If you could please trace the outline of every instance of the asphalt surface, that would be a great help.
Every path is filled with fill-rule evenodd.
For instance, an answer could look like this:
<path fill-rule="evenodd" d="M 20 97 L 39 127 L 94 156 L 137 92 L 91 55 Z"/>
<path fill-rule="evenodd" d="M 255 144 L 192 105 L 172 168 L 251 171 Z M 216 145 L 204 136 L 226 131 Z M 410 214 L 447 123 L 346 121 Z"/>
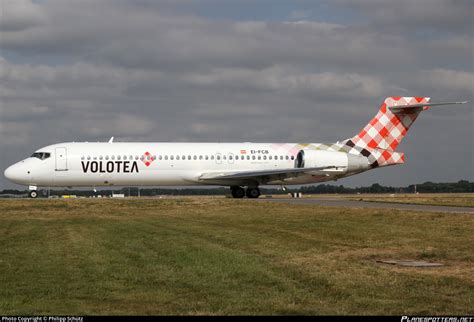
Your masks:
<path fill-rule="evenodd" d="M 440 206 L 428 205 L 406 204 L 382 202 L 355 201 L 353 200 L 316 198 L 312 199 L 307 198 L 297 199 L 286 198 L 284 199 L 260 198 L 262 199 L 252 199 L 261 202 L 279 202 L 295 204 L 310 205 L 332 206 L 337 207 L 360 208 L 396 209 L 398 210 L 421 211 L 455 213 L 467 213 L 474 214 L 474 207 L 460 207 Z"/>

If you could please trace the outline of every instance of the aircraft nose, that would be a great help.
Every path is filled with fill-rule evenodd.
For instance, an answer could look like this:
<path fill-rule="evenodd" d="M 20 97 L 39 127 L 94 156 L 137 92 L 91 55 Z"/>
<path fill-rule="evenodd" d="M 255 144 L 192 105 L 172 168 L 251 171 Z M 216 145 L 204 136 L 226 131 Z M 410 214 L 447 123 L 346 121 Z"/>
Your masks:
<path fill-rule="evenodd" d="M 13 182 L 17 182 L 21 181 L 22 177 L 20 170 L 17 164 L 14 164 L 6 169 L 4 172 L 4 176 L 9 180 Z"/>
<path fill-rule="evenodd" d="M 8 167 L 4 172 L 4 175 L 7 179 L 12 181 L 13 179 L 14 181 L 14 166 L 12 166 Z"/>

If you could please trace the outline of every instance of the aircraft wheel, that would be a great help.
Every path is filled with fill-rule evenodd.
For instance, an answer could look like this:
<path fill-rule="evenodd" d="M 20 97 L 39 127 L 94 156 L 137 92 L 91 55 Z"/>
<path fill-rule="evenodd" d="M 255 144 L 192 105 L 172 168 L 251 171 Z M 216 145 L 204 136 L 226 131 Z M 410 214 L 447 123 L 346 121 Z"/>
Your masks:
<path fill-rule="evenodd" d="M 234 186 L 236 187 L 231 187 L 231 191 L 233 199 L 234 198 L 243 198 L 245 196 L 245 192 L 244 189 L 238 186 Z"/>
<path fill-rule="evenodd" d="M 249 188 L 246 190 L 246 194 L 248 198 L 258 198 L 260 196 L 260 192 L 259 188 L 255 187 L 256 188 Z"/>
<path fill-rule="evenodd" d="M 38 192 L 35 190 L 31 190 L 29 193 L 29 197 L 34 199 L 35 198 L 39 197 L 38 196 Z"/>

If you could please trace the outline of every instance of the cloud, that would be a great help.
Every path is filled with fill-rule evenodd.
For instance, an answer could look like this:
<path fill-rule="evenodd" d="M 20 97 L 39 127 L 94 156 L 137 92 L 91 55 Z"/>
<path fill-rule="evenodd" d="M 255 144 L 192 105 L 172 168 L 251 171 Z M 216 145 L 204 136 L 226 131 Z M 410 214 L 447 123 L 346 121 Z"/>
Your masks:
<path fill-rule="evenodd" d="M 428 83 L 433 89 L 444 90 L 449 90 L 451 91 L 471 93 L 471 97 L 474 92 L 474 73 L 472 72 L 452 70 L 440 68 L 436 68 L 436 69 L 424 71 L 420 73 L 419 82 Z"/>
<path fill-rule="evenodd" d="M 37 118 L 43 115 L 47 116 L 50 112 L 50 108 L 46 106 L 42 106 L 32 105 L 18 103 L 14 104 L 14 108 L 8 108 L 8 103 L 4 104 L 7 105 L 0 108 L 0 114 L 3 121 L 10 120 L 15 120 L 29 118 Z"/>
<path fill-rule="evenodd" d="M 28 144 L 31 139 L 33 128 L 29 126 L 29 124 L 24 122 L 18 121 L 2 121 L 0 125 L 0 137 L 5 138 L 2 142 L 2 146 L 6 147 L 17 146 L 24 146 Z"/>
<path fill-rule="evenodd" d="M 0 30 L 3 32 L 15 32 L 27 30 L 46 22 L 46 18 L 45 13 L 40 5 L 34 3 L 30 0 L 2 0 L 1 9 Z"/>
<path fill-rule="evenodd" d="M 374 25 L 387 31 L 402 31 L 412 33 L 420 33 L 428 30 L 432 30 L 443 33 L 468 34 L 472 35 L 472 30 L 473 24 L 472 13 L 474 9 L 474 3 L 469 0 L 424 0 L 414 1 L 408 0 L 390 1 L 368 0 L 348 1 L 350 0 L 336 0 L 333 2 L 343 6 L 350 7 L 359 11 Z"/>
<path fill-rule="evenodd" d="M 303 20 L 309 18 L 312 14 L 312 10 L 311 10 L 298 9 L 291 12 L 290 13 L 288 18 L 290 19 L 288 20 Z"/>
<path fill-rule="evenodd" d="M 308 73 L 299 71 L 286 66 L 273 66 L 273 67 L 261 70 L 243 69 L 216 69 L 204 74 L 190 74 L 185 77 L 186 80 L 195 85 L 200 86 L 211 86 L 262 91 L 272 91 L 291 94 L 318 96 L 346 96 L 350 97 L 357 96 L 363 96 L 376 97 L 382 94 L 384 87 L 388 89 L 392 88 L 401 89 L 398 87 L 385 84 L 383 79 L 374 76 L 362 75 L 355 73 L 334 73 L 330 72 L 316 73 Z"/>
<path fill-rule="evenodd" d="M 138 116 L 122 113 L 121 114 L 110 116 L 105 116 L 101 119 L 88 119 L 84 121 L 85 126 L 84 130 L 97 137 L 106 137 L 117 132 L 122 136 L 148 135 L 153 132 L 154 122 Z"/>
<path fill-rule="evenodd" d="M 74 1 L 70 2 L 56 1 L 48 1 L 43 5 L 48 18 L 46 23 L 32 29 L 2 33 L 2 45 L 6 50 L 56 56 L 65 56 L 69 59 L 84 60 L 130 68 L 177 70 L 206 69 L 210 67 L 228 67 L 267 68 L 276 64 L 295 63 L 310 66 L 316 61 L 325 63 L 319 68 L 341 68 L 352 69 L 354 65 L 370 66 L 375 63 L 381 66 L 405 63 L 409 60 L 403 40 L 394 36 L 381 36 L 370 30 L 355 30 L 344 25 L 317 21 L 279 22 L 252 21 L 232 22 L 210 20 L 191 15 L 170 15 L 157 10 L 149 10 L 148 6 L 114 5 L 107 1 Z"/>

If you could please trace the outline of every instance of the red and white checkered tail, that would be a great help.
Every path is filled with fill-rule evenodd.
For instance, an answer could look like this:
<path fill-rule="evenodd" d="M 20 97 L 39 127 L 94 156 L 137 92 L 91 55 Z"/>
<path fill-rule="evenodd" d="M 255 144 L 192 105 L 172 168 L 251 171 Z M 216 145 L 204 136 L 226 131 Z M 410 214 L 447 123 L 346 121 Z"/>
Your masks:
<path fill-rule="evenodd" d="M 429 106 L 423 106 L 423 103 L 429 103 L 430 97 L 387 97 L 381 106 L 379 111 L 373 119 L 356 135 L 347 141 L 346 145 L 358 147 L 362 150 L 362 154 L 366 155 L 370 153 L 370 159 L 374 158 L 373 166 L 382 166 L 403 163 L 404 161 L 403 153 L 394 152 L 395 150 L 407 133 L 410 127 L 416 119 L 420 112 L 429 108 Z M 417 108 L 397 109 L 393 108 L 407 106 L 411 107 L 417 106 Z"/>
<path fill-rule="evenodd" d="M 428 108 L 411 109 L 406 111 L 402 111 L 395 113 L 387 107 L 409 105 L 427 103 L 431 99 L 428 97 L 387 97 L 376 115 L 358 134 L 351 139 L 355 145 L 362 148 L 381 149 L 385 150 L 388 149 L 394 151 L 407 133 L 407 132 L 421 111 Z"/>

